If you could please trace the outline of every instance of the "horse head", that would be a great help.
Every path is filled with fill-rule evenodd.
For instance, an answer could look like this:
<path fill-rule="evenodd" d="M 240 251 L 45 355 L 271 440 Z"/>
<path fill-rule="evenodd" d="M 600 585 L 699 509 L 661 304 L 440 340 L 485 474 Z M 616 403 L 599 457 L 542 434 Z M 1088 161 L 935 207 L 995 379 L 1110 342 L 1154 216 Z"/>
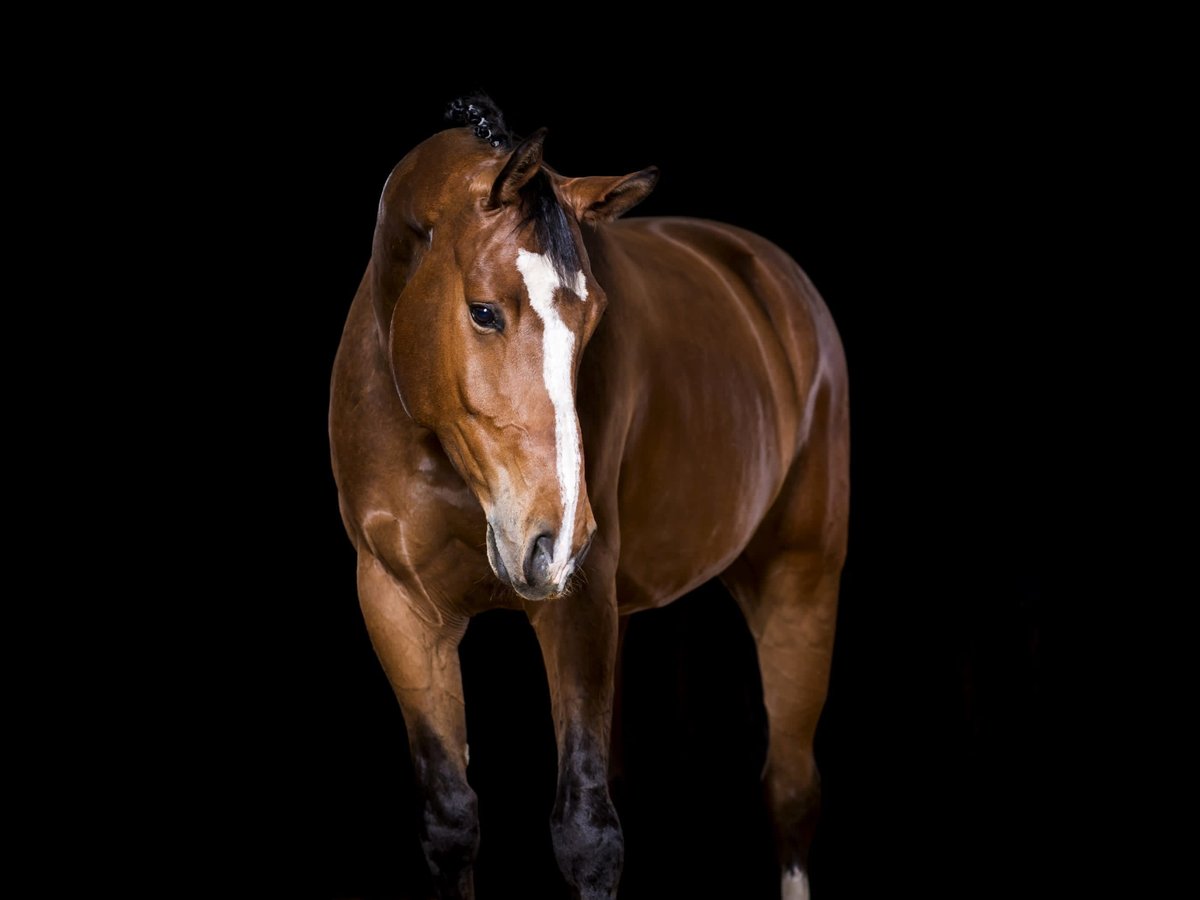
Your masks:
<path fill-rule="evenodd" d="M 563 594 L 587 551 L 596 529 L 584 476 L 583 444 L 574 399 L 580 358 L 608 303 L 590 268 L 580 229 L 620 216 L 651 192 L 658 174 L 652 169 L 620 177 L 564 178 L 543 165 L 544 129 L 518 143 L 510 137 L 497 111 L 483 98 L 452 105 L 452 115 L 466 125 L 438 133 L 413 150 L 392 172 L 381 200 L 371 265 L 376 311 L 402 405 L 415 422 L 432 431 L 485 512 L 487 558 L 496 576 L 527 600 L 542 600 Z"/>

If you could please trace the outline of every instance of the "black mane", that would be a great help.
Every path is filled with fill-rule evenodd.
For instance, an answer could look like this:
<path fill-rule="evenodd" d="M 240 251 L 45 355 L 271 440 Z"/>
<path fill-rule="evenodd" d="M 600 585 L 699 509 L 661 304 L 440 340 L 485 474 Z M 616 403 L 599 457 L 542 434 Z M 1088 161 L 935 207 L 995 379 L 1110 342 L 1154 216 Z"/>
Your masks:
<path fill-rule="evenodd" d="M 555 192 L 550 178 L 544 170 L 539 170 L 521 192 L 525 214 L 521 226 L 533 224 L 537 241 L 542 251 L 550 261 L 564 283 L 572 283 L 576 272 L 583 268 L 568 217 Z M 511 150 L 518 139 L 508 129 L 501 111 L 487 95 L 478 93 L 456 99 L 449 105 L 446 116 L 449 120 L 472 128 L 476 137 L 493 147 Z"/>

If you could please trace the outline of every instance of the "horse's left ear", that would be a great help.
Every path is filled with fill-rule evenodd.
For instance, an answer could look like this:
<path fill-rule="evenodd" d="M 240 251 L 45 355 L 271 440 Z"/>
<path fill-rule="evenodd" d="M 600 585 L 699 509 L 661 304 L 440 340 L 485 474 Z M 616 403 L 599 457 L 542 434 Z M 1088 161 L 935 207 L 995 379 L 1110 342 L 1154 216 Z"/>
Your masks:
<path fill-rule="evenodd" d="M 613 220 L 627 212 L 647 197 L 655 187 L 659 173 L 657 167 L 650 167 L 639 172 L 622 176 L 594 176 L 564 179 L 558 186 L 560 194 L 565 202 L 573 208 L 579 220 L 593 224 Z"/>
<path fill-rule="evenodd" d="M 489 206 L 495 208 L 516 202 L 522 189 L 537 173 L 541 167 L 543 156 L 543 146 L 547 132 L 547 128 L 541 128 L 519 145 L 511 154 L 502 170 L 495 180 L 490 193 Z"/>

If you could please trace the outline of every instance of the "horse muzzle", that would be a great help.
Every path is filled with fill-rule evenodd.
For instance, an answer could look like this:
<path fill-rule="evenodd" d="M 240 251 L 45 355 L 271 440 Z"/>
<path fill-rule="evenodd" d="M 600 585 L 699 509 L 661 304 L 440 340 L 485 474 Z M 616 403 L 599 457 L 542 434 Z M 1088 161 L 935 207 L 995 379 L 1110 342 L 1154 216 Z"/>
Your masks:
<path fill-rule="evenodd" d="M 487 557 L 495 575 L 524 599 L 538 601 L 556 598 L 568 593 L 572 578 L 579 569 L 591 546 L 595 531 L 595 525 L 590 526 L 587 538 L 577 551 L 556 564 L 555 551 L 556 535 L 544 530 L 517 546 L 501 546 L 507 542 L 497 540 L 496 532 L 490 521 L 487 526 Z"/>

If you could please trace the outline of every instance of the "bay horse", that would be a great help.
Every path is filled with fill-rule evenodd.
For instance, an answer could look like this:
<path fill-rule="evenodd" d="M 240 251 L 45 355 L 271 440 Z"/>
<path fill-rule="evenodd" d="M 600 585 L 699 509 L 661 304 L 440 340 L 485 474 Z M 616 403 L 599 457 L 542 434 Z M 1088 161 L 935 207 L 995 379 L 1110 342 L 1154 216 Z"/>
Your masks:
<path fill-rule="evenodd" d="M 652 192 L 656 168 L 616 177 L 564 177 L 543 163 L 544 129 L 518 142 L 488 99 L 477 96 L 451 104 L 454 126 L 423 141 L 397 164 L 382 190 L 370 260 L 349 312 L 333 371 L 329 428 L 341 515 L 356 550 L 359 601 L 371 641 L 403 711 L 420 795 L 422 848 L 441 897 L 470 898 L 479 834 L 475 795 L 467 781 L 468 751 L 458 647 L 471 616 L 496 607 L 524 610 L 535 631 L 547 673 L 558 754 L 557 792 L 550 818 L 552 845 L 562 875 L 581 899 L 615 897 L 622 867 L 624 838 L 607 788 L 615 676 L 624 617 L 669 603 L 715 576 L 723 581 L 742 610 L 756 645 L 769 731 L 764 785 L 776 836 L 784 900 L 809 896 L 806 866 L 819 790 L 812 738 L 826 697 L 848 520 L 848 396 L 843 349 L 829 310 L 799 266 L 773 243 L 733 226 L 687 218 L 618 218 Z"/>

